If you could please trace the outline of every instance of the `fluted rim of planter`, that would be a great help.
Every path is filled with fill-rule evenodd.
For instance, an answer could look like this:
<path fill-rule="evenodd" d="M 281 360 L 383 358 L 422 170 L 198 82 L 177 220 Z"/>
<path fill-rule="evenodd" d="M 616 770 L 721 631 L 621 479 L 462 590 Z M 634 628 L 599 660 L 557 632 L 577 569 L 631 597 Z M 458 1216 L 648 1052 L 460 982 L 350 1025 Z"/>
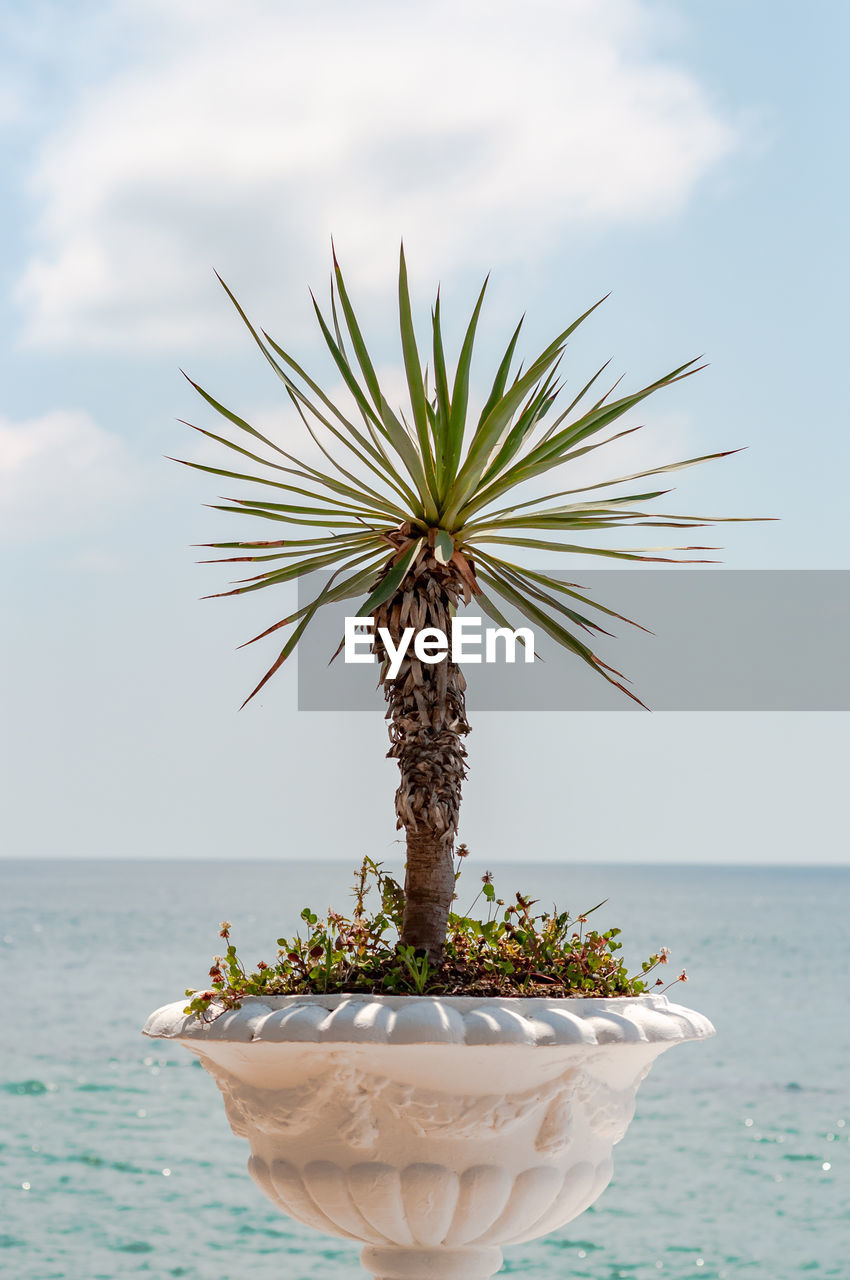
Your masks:
<path fill-rule="evenodd" d="M 714 1034 L 714 1026 L 704 1015 L 669 1001 L 664 994 L 609 998 L 532 998 L 412 996 L 377 996 L 369 994 L 339 994 L 335 995 L 247 996 L 238 1009 L 220 1010 L 211 1005 L 209 1022 L 185 1014 L 185 1000 L 165 1005 L 150 1015 L 142 1031 L 148 1037 L 198 1042 L 255 1043 L 381 1044 L 394 1045 L 428 1044 L 545 1046 L 668 1043 L 703 1039 Z"/>

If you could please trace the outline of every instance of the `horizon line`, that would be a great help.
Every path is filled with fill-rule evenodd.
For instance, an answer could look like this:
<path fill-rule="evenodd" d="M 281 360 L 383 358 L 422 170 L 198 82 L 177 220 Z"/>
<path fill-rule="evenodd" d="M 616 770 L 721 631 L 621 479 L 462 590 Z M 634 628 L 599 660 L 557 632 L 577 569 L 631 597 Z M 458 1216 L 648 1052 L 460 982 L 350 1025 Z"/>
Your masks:
<path fill-rule="evenodd" d="M 503 857 L 491 857 L 488 861 L 496 865 L 521 863 L 525 866 L 548 867 L 639 867 L 760 870 L 783 869 L 814 870 L 850 870 L 850 861 L 838 862 L 815 862 L 783 861 L 767 862 L 725 861 L 623 860 L 600 859 L 569 861 L 554 859 L 530 859 Z M 89 863 L 170 864 L 233 863 L 265 865 L 294 865 L 307 863 L 331 867 L 349 864 L 350 859 L 344 858 L 241 857 L 237 856 L 186 856 L 174 857 L 159 855 L 142 856 L 102 855 L 60 855 L 50 854 L 10 855 L 0 854 L 0 863 Z M 479 862 L 473 853 L 469 858 Z"/>

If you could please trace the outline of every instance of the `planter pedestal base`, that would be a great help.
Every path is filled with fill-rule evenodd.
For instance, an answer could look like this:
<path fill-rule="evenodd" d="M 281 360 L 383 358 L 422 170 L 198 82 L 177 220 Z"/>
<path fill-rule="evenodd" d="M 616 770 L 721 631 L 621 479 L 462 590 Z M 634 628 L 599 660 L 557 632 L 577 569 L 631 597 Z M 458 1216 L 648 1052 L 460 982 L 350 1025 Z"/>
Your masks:
<path fill-rule="evenodd" d="M 503 1256 L 500 1247 L 490 1247 L 459 1249 L 413 1250 L 373 1247 L 366 1247 L 361 1254 L 361 1262 L 365 1270 L 373 1274 L 376 1280 L 488 1280 L 498 1272 L 502 1264 Z"/>

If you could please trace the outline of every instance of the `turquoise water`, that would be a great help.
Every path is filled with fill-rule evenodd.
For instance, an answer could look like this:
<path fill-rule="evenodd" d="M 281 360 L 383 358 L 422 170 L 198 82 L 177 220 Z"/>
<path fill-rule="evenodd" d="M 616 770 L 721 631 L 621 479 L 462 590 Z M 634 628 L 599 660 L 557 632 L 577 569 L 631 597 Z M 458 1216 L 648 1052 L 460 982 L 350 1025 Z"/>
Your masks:
<path fill-rule="evenodd" d="M 0 971 L 8 1017 L 0 1057 L 0 1274 L 31 1280 L 110 1280 L 117 1276 L 182 1277 L 205 1280 L 362 1280 L 355 1246 L 323 1238 L 280 1216 L 245 1173 L 248 1145 L 231 1135 L 214 1083 L 184 1050 L 139 1036 L 146 1013 L 204 981 L 221 917 L 229 918 L 245 960 L 272 959 L 275 937 L 295 924 L 299 907 L 345 901 L 349 864 L 0 862 Z M 633 960 L 664 944 L 672 948 L 671 971 L 686 966 L 692 980 L 670 992 L 711 1016 L 719 1035 L 708 1043 L 678 1047 L 660 1059 L 640 1091 L 636 1119 L 615 1154 L 615 1178 L 597 1205 L 555 1236 L 507 1251 L 505 1273 L 551 1280 L 709 1280 L 850 1277 L 850 932 L 850 870 L 527 866 L 495 867 L 499 892 L 521 888 L 577 911 L 609 898 L 597 919 L 624 927 Z"/>

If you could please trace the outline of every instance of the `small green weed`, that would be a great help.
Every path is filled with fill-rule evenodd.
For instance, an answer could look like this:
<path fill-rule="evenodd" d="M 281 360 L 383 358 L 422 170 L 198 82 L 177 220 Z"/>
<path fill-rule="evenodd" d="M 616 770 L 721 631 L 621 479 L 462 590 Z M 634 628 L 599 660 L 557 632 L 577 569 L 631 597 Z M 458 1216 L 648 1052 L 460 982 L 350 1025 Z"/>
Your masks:
<path fill-rule="evenodd" d="M 356 993 L 415 995 L 583 998 L 633 996 L 646 992 L 651 985 L 666 990 L 661 977 L 652 983 L 648 975 L 669 961 L 666 947 L 642 963 L 640 975 L 630 976 L 622 960 L 617 927 L 603 932 L 586 928 L 589 916 L 605 903 L 572 917 L 566 910 L 532 914 L 537 903 L 517 892 L 510 903 L 497 897 L 491 872 L 484 873 L 480 890 L 465 914 L 450 913 L 443 963 L 431 966 L 426 956 L 399 944 L 405 894 L 397 881 L 370 858 L 364 858 L 353 885 L 354 909 L 349 917 L 329 909 L 323 918 L 306 906 L 300 914 L 305 928 L 292 938 L 279 938 L 276 964 L 262 962 L 249 974 L 230 940 L 230 921 L 221 922 L 220 935 L 227 945 L 224 956 L 216 956 L 209 972 L 210 984 L 204 991 L 188 990 L 186 1012 L 208 1020 L 223 1009 L 239 1007 L 243 996 Z M 483 897 L 487 918 L 474 918 L 471 913 Z M 462 860 L 469 851 L 461 844 L 457 853 Z M 687 981 L 684 970 L 673 982 Z M 370 910 L 366 899 L 375 899 L 375 910 Z"/>

